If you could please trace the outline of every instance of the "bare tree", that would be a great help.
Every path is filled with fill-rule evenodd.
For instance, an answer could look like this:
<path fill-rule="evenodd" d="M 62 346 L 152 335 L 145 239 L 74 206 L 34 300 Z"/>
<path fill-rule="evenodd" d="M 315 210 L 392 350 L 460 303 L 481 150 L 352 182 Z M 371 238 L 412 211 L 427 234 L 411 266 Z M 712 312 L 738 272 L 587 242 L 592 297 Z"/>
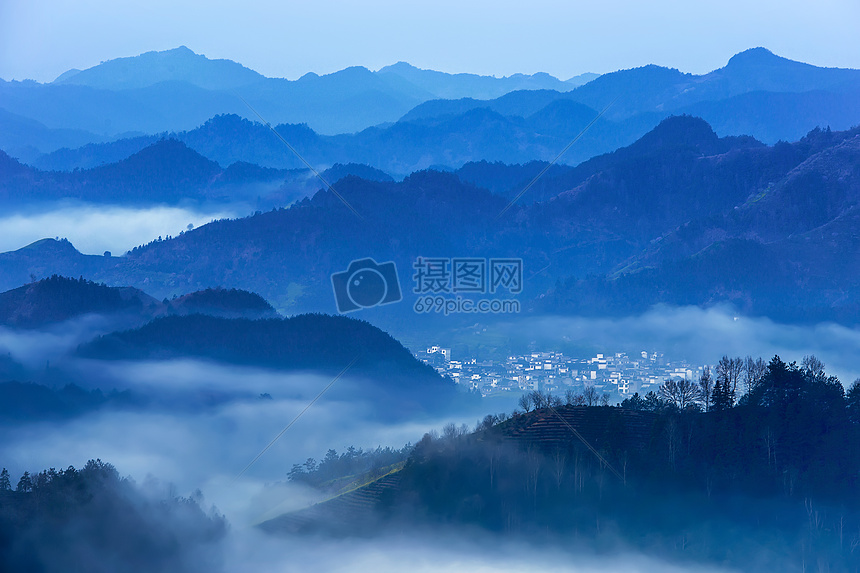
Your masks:
<path fill-rule="evenodd" d="M 740 358 L 730 358 L 724 355 L 717 364 L 716 373 L 716 378 L 722 382 L 723 389 L 728 395 L 731 407 L 734 405 L 734 401 L 737 394 L 737 388 L 743 371 L 744 361 Z"/>
<path fill-rule="evenodd" d="M 802 369 L 806 375 L 810 380 L 821 380 L 826 378 L 824 370 L 825 366 L 823 362 L 813 355 L 808 355 L 803 357 L 801 365 L 802 365 Z"/>
<path fill-rule="evenodd" d="M 539 409 L 547 406 L 547 399 L 548 397 L 538 390 L 534 390 L 528 394 L 535 409 Z"/>
<path fill-rule="evenodd" d="M 662 399 L 680 409 L 684 409 L 695 403 L 700 394 L 699 385 L 695 382 L 684 379 L 678 380 L 668 379 L 664 383 L 659 389 L 659 393 Z"/>
<path fill-rule="evenodd" d="M 589 385 L 584 389 L 583 394 L 584 401 L 587 406 L 594 406 L 598 404 L 599 398 L 599 393 L 593 385 Z"/>
<path fill-rule="evenodd" d="M 767 369 L 767 365 L 761 357 L 754 359 L 748 355 L 744 361 L 744 380 L 745 390 L 747 394 L 751 394 L 756 388 L 761 381 L 765 374 Z"/>
<path fill-rule="evenodd" d="M 531 410 L 532 404 L 531 398 L 528 394 L 524 394 L 519 397 L 518 404 L 523 411 L 527 413 Z"/>
<path fill-rule="evenodd" d="M 699 398 L 704 405 L 705 412 L 710 409 L 713 388 L 713 379 L 710 371 L 710 367 L 706 365 L 703 369 L 703 372 L 698 382 L 700 390 Z"/>
<path fill-rule="evenodd" d="M 496 415 L 491 414 L 487 414 L 483 419 L 478 421 L 475 428 L 475 432 L 485 431 L 490 429 L 499 421 Z"/>

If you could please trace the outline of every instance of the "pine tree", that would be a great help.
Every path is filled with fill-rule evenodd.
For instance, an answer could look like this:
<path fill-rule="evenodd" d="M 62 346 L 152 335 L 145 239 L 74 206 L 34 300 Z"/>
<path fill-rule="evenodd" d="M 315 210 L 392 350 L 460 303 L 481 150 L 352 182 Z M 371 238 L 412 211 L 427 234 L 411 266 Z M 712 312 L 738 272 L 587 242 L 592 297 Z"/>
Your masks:
<path fill-rule="evenodd" d="M 16 491 L 21 492 L 27 493 L 32 491 L 33 487 L 31 478 L 29 472 L 25 471 L 18 483 Z"/>
<path fill-rule="evenodd" d="M 718 411 L 726 410 L 731 408 L 733 404 L 733 394 L 728 384 L 724 384 L 723 380 L 718 377 L 713 389 L 711 401 L 711 410 Z"/>
<path fill-rule="evenodd" d="M 11 485 L 9 473 L 7 469 L 4 467 L 0 473 L 0 492 L 11 491 Z"/>
<path fill-rule="evenodd" d="M 856 379 L 849 388 L 846 395 L 846 400 L 849 418 L 853 423 L 860 423 L 860 379 Z"/>

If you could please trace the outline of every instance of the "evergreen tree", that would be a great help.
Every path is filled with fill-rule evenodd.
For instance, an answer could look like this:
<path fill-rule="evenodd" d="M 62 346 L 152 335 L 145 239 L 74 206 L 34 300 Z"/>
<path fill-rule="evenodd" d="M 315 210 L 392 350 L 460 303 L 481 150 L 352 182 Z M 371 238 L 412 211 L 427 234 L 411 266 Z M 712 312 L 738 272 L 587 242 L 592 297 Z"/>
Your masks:
<path fill-rule="evenodd" d="M 711 402 L 711 410 L 716 411 L 723 411 L 731 408 L 733 404 L 733 396 L 728 384 L 726 384 L 719 377 L 714 385 Z"/>
<path fill-rule="evenodd" d="M 846 400 L 849 419 L 855 423 L 860 423 L 860 377 L 852 383 L 852 384 L 849 388 L 846 395 Z"/>
<path fill-rule="evenodd" d="M 664 401 L 652 390 L 644 397 L 645 409 L 648 411 L 657 412 L 662 410 L 666 408 L 667 406 L 666 402 Z"/>
<path fill-rule="evenodd" d="M 33 487 L 32 481 L 29 472 L 26 470 L 18 482 L 16 491 L 26 493 L 32 491 Z"/>
<path fill-rule="evenodd" d="M 5 491 L 11 491 L 11 485 L 9 473 L 7 469 L 4 467 L 0 473 L 0 492 Z"/>
<path fill-rule="evenodd" d="M 647 403 L 638 393 L 634 393 L 633 395 L 627 398 L 619 405 L 623 408 L 639 411 L 646 410 L 647 408 Z"/>

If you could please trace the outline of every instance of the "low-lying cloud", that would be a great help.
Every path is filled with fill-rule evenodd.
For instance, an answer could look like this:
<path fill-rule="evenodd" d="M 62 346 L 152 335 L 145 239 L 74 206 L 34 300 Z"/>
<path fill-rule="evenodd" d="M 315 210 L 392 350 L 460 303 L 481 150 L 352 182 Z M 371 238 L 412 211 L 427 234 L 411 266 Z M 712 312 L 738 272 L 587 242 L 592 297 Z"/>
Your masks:
<path fill-rule="evenodd" d="M 545 571 L 608 572 L 720 571 L 712 568 L 673 565 L 633 552 L 602 555 L 558 545 L 537 547 L 467 530 L 417 532 L 346 540 L 306 537 L 271 537 L 254 528 L 254 524 L 289 510 L 305 507 L 319 499 L 312 489 L 285 481 L 292 465 L 314 456 L 318 461 L 330 447 L 342 452 L 347 447 L 401 446 L 451 422 L 473 425 L 478 415 L 430 418 L 390 424 L 379 419 L 370 400 L 344 398 L 334 391 L 324 395 L 262 457 L 237 479 L 238 475 L 329 381 L 330 377 L 186 359 L 127 362 L 102 362 L 68 357 L 76 345 L 107 326 L 89 317 L 37 332 L 0 329 L 0 350 L 34 369 L 44 367 L 44 356 L 54 357 L 65 377 L 88 388 L 129 390 L 159 399 L 149 406 L 122 410 L 105 409 L 60 422 L 43 422 L 4 427 L 0 448 L 0 467 L 8 467 L 15 480 L 24 470 L 36 471 L 50 467 L 82 466 L 89 459 L 101 457 L 141 484 L 152 483 L 151 475 L 175 485 L 175 493 L 186 496 L 200 488 L 207 502 L 225 514 L 231 525 L 225 548 L 225 571 L 392 571 L 505 572 Z M 815 354 L 846 384 L 860 374 L 855 358 L 860 347 L 860 330 L 835 325 L 789 326 L 759 318 L 737 317 L 726 309 L 659 308 L 635 317 L 613 319 L 550 317 L 527 319 L 500 328 L 519 344 L 534 344 L 535 348 L 569 345 L 601 352 L 655 350 L 696 363 L 713 363 L 723 355 L 779 356 L 798 361 L 805 354 Z M 336 383 L 345 387 L 363 382 L 346 377 Z"/>
<path fill-rule="evenodd" d="M 136 208 L 115 206 L 73 205 L 69 206 L 53 206 L 37 211 L 33 210 L 0 216 L 0 252 L 15 250 L 41 239 L 49 237 L 67 238 L 81 253 L 102 255 L 106 250 L 116 254 L 121 254 L 139 245 L 148 243 L 158 237 L 175 236 L 188 229 L 188 224 L 196 227 L 216 219 L 235 217 L 240 214 L 246 214 L 246 210 L 236 206 L 199 210 L 179 207 L 160 206 L 143 208 Z"/>
<path fill-rule="evenodd" d="M 376 403 L 361 398 L 360 385 L 366 381 L 345 376 L 297 420 L 238 480 L 239 474 L 311 401 L 330 382 L 332 377 L 310 373 L 294 373 L 192 360 L 129 362 L 102 362 L 72 359 L 61 365 L 69 380 L 88 388 L 127 390 L 144 397 L 145 406 L 100 410 L 62 422 L 34 423 L 5 428 L 0 450 L 0 464 L 15 474 L 52 467 L 80 466 L 93 457 L 112 462 L 122 473 L 142 482 L 150 475 L 174 484 L 184 496 L 199 488 L 229 516 L 248 524 L 276 505 L 291 507 L 308 505 L 308 492 L 289 488 L 279 500 L 259 501 L 273 494 L 263 486 L 285 480 L 292 465 L 313 457 L 320 460 L 330 447 L 342 452 L 349 446 L 366 449 L 381 446 L 400 447 L 449 422 L 475 424 L 479 414 L 419 419 L 396 423 L 380 420 Z"/>
<path fill-rule="evenodd" d="M 416 573 L 442 572 L 451 573 L 530 573 L 535 571 L 581 573 L 679 573 L 683 572 L 712 573 L 729 570 L 722 568 L 688 564 L 677 565 L 633 552 L 620 551 L 611 555 L 598 555 L 583 547 L 574 547 L 572 541 L 554 546 L 543 544 L 539 546 L 508 538 L 490 536 L 475 530 L 463 530 L 454 528 L 443 531 L 417 531 L 410 534 L 377 536 L 371 539 L 353 539 L 343 540 L 303 537 L 266 537 L 252 530 L 235 531 L 229 540 L 226 555 L 226 569 L 230 571 L 249 570 L 265 572 L 298 571 L 323 571 L 331 573 L 366 571 L 382 573 L 409 571 Z"/>
<path fill-rule="evenodd" d="M 79 345 L 90 340 L 99 335 L 109 333 L 121 325 L 118 321 L 99 315 L 85 315 L 39 329 L 17 329 L 0 326 L 0 355 L 5 355 L 30 368 L 42 368 L 49 362 L 55 362 L 64 358 Z"/>
<path fill-rule="evenodd" d="M 846 386 L 860 376 L 860 329 L 829 323 L 809 325 L 788 325 L 778 323 L 766 318 L 741 316 L 724 307 L 703 308 L 695 307 L 657 307 L 641 315 L 621 318 L 564 317 L 558 316 L 529 318 L 499 326 L 507 336 L 521 346 L 528 345 L 537 349 L 570 346 L 589 349 L 596 352 L 626 352 L 632 355 L 644 350 L 663 352 L 669 360 L 685 359 L 694 364 L 714 364 L 724 355 L 761 357 L 767 360 L 778 354 L 786 362 L 795 361 L 800 362 L 804 355 L 813 354 L 825 363 L 828 374 L 836 375 Z"/>

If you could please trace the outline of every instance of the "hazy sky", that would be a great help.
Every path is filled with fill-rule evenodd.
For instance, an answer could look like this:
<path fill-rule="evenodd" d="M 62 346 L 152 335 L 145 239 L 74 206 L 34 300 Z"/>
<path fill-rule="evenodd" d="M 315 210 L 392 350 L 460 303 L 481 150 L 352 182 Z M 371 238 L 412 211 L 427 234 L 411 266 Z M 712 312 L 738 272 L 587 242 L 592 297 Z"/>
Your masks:
<path fill-rule="evenodd" d="M 654 63 L 700 74 L 724 65 L 730 56 L 749 47 L 764 46 L 780 55 L 818 65 L 860 68 L 860 3 L 856 0 L 723 0 L 719 2 L 692 2 L 688 0 L 590 0 L 472 1 L 454 0 L 414 1 L 393 0 L 277 2 L 202 0 L 1 0 L 0 5 L 0 78 L 50 80 L 69 68 L 87 69 L 103 60 L 184 45 L 211 58 L 230 58 L 269 76 L 295 78 L 307 72 L 327 73 L 355 64 L 375 69 L 402 59 L 420 67 L 450 71 L 500 75 L 545 71 L 565 79 L 586 71 L 604 72 Z"/>

